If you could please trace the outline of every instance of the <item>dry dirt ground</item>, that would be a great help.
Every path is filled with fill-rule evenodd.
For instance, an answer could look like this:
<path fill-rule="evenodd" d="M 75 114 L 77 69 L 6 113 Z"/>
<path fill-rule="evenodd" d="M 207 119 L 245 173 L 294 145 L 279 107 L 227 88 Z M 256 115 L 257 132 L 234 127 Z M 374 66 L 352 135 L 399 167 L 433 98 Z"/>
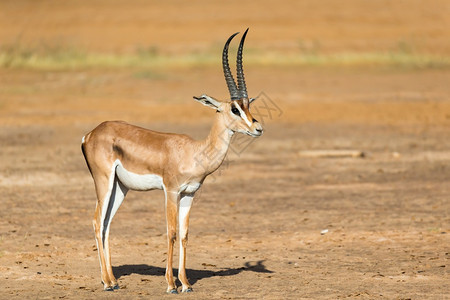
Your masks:
<path fill-rule="evenodd" d="M 115 69 L 107 70 L 36 71 L 21 69 L 0 69 L 0 299 L 154 299 L 182 297 L 192 299 L 343 299 L 449 299 L 450 283 L 450 74 L 447 69 L 340 68 L 246 67 L 246 76 L 250 94 L 264 92 L 253 108 L 257 118 L 264 122 L 265 133 L 259 140 L 241 136 L 235 140 L 226 162 L 219 172 L 207 179 L 194 204 L 191 217 L 188 251 L 188 274 L 195 293 L 183 295 L 167 295 L 164 275 L 166 250 L 163 192 L 129 193 L 113 222 L 111 232 L 112 262 L 122 289 L 103 293 L 91 221 L 95 206 L 94 187 L 80 150 L 81 137 L 103 120 L 120 119 L 161 131 L 184 132 L 198 139 L 207 135 L 214 112 L 194 102 L 190 97 L 204 92 L 219 97 L 226 97 L 226 89 L 219 66 L 151 70 L 153 76 L 142 76 L 142 70 Z M 305 157 L 304 150 L 363 150 L 365 157 Z M 407 29 L 410 16 L 430 16 L 425 8 L 423 15 L 412 9 L 396 20 Z M 353 8 L 350 15 L 338 21 L 349 26 L 358 22 Z M 120 17 L 121 5 L 114 9 L 108 8 L 106 16 Z M 77 34 L 94 45 L 96 41 L 81 29 Z M 389 13 L 374 14 L 374 22 L 389 19 Z M 194 15 L 189 24 L 194 32 L 201 27 Z M 227 36 L 230 30 L 219 23 L 220 32 L 211 35 Z M 328 0 L 332 5 L 317 14 L 326 16 L 338 2 Z M 62 22 L 57 13 L 47 21 L 54 25 Z M 189 11 L 201 10 L 203 2 L 194 2 Z M 287 40 L 294 31 L 287 19 Z M 429 45 L 439 45 L 439 40 L 430 35 Z M 60 27 L 44 26 L 48 35 Z M 420 30 L 434 32 L 433 24 Z M 237 8 L 239 3 L 231 3 L 226 9 Z M 31 10 L 28 2 L 16 2 Z M 132 33 L 143 23 L 127 29 Z M 101 9 L 108 6 L 96 2 Z"/>

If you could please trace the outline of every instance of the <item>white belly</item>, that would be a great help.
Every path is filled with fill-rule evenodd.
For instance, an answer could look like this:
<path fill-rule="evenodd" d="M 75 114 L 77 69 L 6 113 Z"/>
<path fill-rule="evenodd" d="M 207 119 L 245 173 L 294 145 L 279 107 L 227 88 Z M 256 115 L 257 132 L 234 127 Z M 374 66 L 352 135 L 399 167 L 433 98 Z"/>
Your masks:
<path fill-rule="evenodd" d="M 163 189 L 163 181 L 161 176 L 153 174 L 148 174 L 142 175 L 131 172 L 125 169 L 119 159 L 114 162 L 115 167 L 117 176 L 123 185 L 124 185 L 129 189 L 141 191 L 145 191 L 155 189 Z"/>

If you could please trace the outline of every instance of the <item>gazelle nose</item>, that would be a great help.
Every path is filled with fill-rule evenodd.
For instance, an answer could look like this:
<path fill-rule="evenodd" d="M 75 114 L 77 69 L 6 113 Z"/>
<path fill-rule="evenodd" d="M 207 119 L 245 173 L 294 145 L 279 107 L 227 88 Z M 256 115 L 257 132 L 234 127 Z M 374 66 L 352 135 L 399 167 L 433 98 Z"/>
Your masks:
<path fill-rule="evenodd" d="M 261 136 L 263 134 L 263 130 L 262 126 L 258 123 L 255 123 L 256 127 L 255 125 L 255 132 L 257 136 Z"/>

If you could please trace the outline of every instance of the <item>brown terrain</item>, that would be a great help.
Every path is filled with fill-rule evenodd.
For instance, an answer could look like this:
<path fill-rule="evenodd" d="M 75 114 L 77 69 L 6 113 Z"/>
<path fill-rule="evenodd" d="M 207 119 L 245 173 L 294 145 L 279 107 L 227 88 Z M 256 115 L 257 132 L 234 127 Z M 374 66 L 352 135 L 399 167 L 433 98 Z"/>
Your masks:
<path fill-rule="evenodd" d="M 251 27 L 246 43 L 250 54 L 258 48 L 278 55 L 318 51 L 321 55 L 346 52 L 355 54 L 396 51 L 445 57 L 450 54 L 450 4 L 446 1 L 227 1 L 223 6 L 209 1 L 71 1 L 1 1 L 0 6 L 0 54 L 15 47 L 41 52 L 44 47 L 126 55 L 145 47 L 172 58 L 189 53 L 217 53 L 217 63 L 147 68 L 132 66 L 49 68 L 0 66 L 0 299 L 153 299 L 182 297 L 192 299 L 450 299 L 450 74 L 448 66 L 342 65 L 321 65 L 244 63 L 249 94 L 259 97 L 251 112 L 264 123 L 265 133 L 259 140 L 237 135 L 226 162 L 217 173 L 207 178 L 196 198 L 191 216 L 187 267 L 194 294 L 166 295 L 165 270 L 166 250 L 163 192 L 130 192 L 113 222 L 111 232 L 112 263 L 122 289 L 105 293 L 100 282 L 100 271 L 91 220 L 95 206 L 94 186 L 80 150 L 81 137 L 102 121 L 120 119 L 155 130 L 186 133 L 196 138 L 206 137 L 214 112 L 192 101 L 192 96 L 204 93 L 224 99 L 228 97 L 220 63 L 221 47 L 230 34 Z M 364 156 L 319 155 L 324 150 L 362 151 Z"/>

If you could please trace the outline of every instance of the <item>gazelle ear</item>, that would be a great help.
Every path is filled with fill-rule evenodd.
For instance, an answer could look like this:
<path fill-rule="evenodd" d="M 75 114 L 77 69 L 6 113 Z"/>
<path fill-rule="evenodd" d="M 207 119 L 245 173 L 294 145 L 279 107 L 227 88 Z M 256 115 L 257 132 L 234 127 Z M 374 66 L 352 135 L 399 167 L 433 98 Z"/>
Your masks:
<path fill-rule="evenodd" d="M 221 106 L 221 102 L 205 94 L 204 94 L 199 97 L 194 96 L 193 98 L 197 101 L 201 103 L 206 106 L 208 106 L 217 110 L 217 111 L 221 111 L 220 104 Z"/>
<path fill-rule="evenodd" d="M 258 98 L 250 98 L 249 100 L 249 104 L 250 104 Z"/>

